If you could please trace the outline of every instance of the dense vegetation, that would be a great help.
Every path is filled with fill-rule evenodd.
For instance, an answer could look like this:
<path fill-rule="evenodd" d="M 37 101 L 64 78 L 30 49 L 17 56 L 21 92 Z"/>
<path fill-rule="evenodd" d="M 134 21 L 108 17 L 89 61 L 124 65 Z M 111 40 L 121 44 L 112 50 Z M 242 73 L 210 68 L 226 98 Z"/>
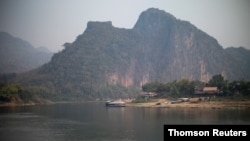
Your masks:
<path fill-rule="evenodd" d="M 195 92 L 195 87 L 203 87 L 207 86 L 218 87 L 219 90 L 223 92 L 223 96 L 229 97 L 233 97 L 237 98 L 242 97 L 250 97 L 250 82 L 244 80 L 229 82 L 223 78 L 224 77 L 220 74 L 218 75 L 214 75 L 210 80 L 208 83 L 206 83 L 198 81 L 191 81 L 187 79 L 182 79 L 179 81 L 175 81 L 168 83 L 161 83 L 156 81 L 151 83 L 148 83 L 142 86 L 142 90 L 145 92 L 155 92 L 159 94 L 158 96 L 161 97 L 193 97 Z"/>
<path fill-rule="evenodd" d="M 173 81 L 168 83 L 164 83 L 156 81 L 154 82 L 148 83 L 142 86 L 142 91 L 147 92 L 154 92 L 158 94 L 158 97 L 165 98 L 191 97 L 193 97 L 195 92 L 195 87 L 202 87 L 209 86 L 218 87 L 219 90 L 223 92 L 223 96 L 232 98 L 236 99 L 241 98 L 250 98 L 250 82 L 244 80 L 229 82 L 220 74 L 215 75 L 206 83 L 199 81 L 191 81 L 187 79 L 182 79 L 178 81 Z M 25 103 L 33 101 L 36 101 L 35 96 L 43 99 L 64 100 L 77 100 L 86 99 L 86 97 L 77 96 L 69 98 L 70 97 L 58 97 L 58 95 L 52 96 L 53 90 L 52 90 L 45 86 L 35 87 L 31 87 L 27 88 L 21 84 L 15 83 L 0 83 L 0 102 L 14 102 Z M 115 93 L 120 93 L 119 97 L 120 96 L 126 98 L 132 98 L 137 95 L 134 95 L 130 97 L 126 97 L 128 93 L 139 93 L 139 90 L 132 87 L 130 88 L 125 88 L 121 86 L 120 87 L 116 86 L 111 86 L 105 90 L 107 91 L 103 91 L 104 94 L 108 94 L 112 97 L 116 97 Z M 100 94 L 100 100 L 102 97 Z M 88 95 L 91 96 L 93 95 Z"/>
<path fill-rule="evenodd" d="M 28 91 L 25 87 L 20 84 L 14 83 L 1 83 L 0 86 L 0 102 L 13 102 L 13 101 L 15 102 L 26 103 L 32 100 L 34 95 L 29 92 L 31 91 Z"/>
<path fill-rule="evenodd" d="M 218 43 L 215 39 L 197 28 L 189 22 L 180 20 L 162 10 L 151 8 L 142 13 L 134 27 L 130 29 L 117 28 L 113 26 L 111 22 L 89 22 L 85 31 L 77 37 L 75 41 L 71 43 L 65 43 L 63 50 L 53 55 L 51 61 L 36 69 L 20 74 L 12 74 L 0 76 L 4 80 L 9 84 L 16 82 L 26 88 L 33 96 L 37 96 L 41 98 L 55 100 L 87 100 L 113 98 L 125 98 L 134 97 L 138 95 L 142 84 L 148 83 L 144 88 L 148 85 L 155 80 L 159 80 L 154 82 L 157 87 L 153 87 L 155 91 L 160 93 L 164 96 L 177 96 L 185 94 L 190 95 L 194 92 L 193 87 L 198 84 L 207 85 L 198 81 L 207 82 L 215 74 L 219 74 L 223 73 L 227 80 L 220 87 L 228 96 L 230 92 L 238 93 L 229 86 L 234 85 L 228 82 L 236 79 L 235 84 L 241 83 L 242 78 L 250 81 L 250 67 L 248 61 L 241 61 L 248 59 L 250 55 L 249 51 L 243 49 L 238 53 L 233 53 L 240 50 L 229 50 L 226 52 Z"/>

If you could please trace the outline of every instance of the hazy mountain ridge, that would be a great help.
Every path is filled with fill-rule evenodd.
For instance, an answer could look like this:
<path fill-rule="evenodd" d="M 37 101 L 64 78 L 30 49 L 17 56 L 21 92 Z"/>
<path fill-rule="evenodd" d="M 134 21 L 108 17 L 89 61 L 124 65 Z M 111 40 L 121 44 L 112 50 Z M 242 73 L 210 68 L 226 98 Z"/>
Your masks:
<path fill-rule="evenodd" d="M 152 8 L 142 12 L 135 26 L 131 29 L 115 28 L 110 21 L 106 22 L 89 22 L 86 29 L 82 34 L 78 36 L 74 42 L 65 44 L 65 49 L 54 55 L 49 63 L 43 66 L 38 69 L 18 77 L 19 81 L 25 84 L 36 88 L 49 95 L 53 94 L 87 98 L 104 97 L 128 96 L 130 94 L 126 88 L 130 87 L 139 87 L 145 83 L 154 81 L 167 82 L 183 78 L 187 78 L 193 80 L 208 81 L 213 75 L 222 74 L 227 80 L 250 79 L 249 71 L 250 65 L 242 67 L 240 61 L 246 58 L 242 56 L 237 56 L 243 59 L 235 59 L 235 55 L 226 51 L 218 44 L 217 40 L 197 28 L 189 22 L 179 20 L 162 10 Z"/>
<path fill-rule="evenodd" d="M 239 68 L 235 68 L 233 69 L 240 70 L 241 70 L 242 74 L 242 79 L 244 79 L 249 80 L 250 64 L 250 50 L 243 47 L 229 47 L 225 49 L 225 52 L 230 55 L 233 60 L 235 60 L 235 63 L 236 61 L 238 65 L 236 66 Z"/>
<path fill-rule="evenodd" d="M 51 58 L 53 54 L 52 52 L 46 51 L 45 47 L 35 48 L 28 42 L 23 40 L 19 38 L 14 37 L 11 35 L 5 32 L 0 32 L 0 67 L 1 65 L 0 73 L 18 73 L 25 72 L 38 67 L 50 61 Z"/>

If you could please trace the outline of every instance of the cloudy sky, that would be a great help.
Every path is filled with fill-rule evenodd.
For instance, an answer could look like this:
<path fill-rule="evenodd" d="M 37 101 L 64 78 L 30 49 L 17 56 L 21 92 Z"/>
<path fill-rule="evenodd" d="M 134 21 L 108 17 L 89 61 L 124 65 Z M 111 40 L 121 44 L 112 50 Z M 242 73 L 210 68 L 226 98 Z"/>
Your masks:
<path fill-rule="evenodd" d="M 21 38 L 31 43 L 35 47 L 44 46 L 55 52 L 63 49 L 62 45 L 66 42 L 73 42 L 77 36 L 83 33 L 86 27 L 88 21 L 112 21 L 113 26 L 123 28 L 133 28 L 141 12 L 146 10 L 151 7 L 158 8 L 172 14 L 178 19 L 188 21 L 193 24 L 198 28 L 217 39 L 220 44 L 224 47 L 233 46 L 237 47 L 242 46 L 250 49 L 250 0 L 0 0 L 0 31 L 9 32 L 12 36 Z"/>

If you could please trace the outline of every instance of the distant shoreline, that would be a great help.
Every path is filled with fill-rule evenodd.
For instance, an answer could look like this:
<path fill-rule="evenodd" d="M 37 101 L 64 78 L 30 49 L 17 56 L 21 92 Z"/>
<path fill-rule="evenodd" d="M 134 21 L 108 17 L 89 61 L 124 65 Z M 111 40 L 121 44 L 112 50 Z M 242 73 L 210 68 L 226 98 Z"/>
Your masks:
<path fill-rule="evenodd" d="M 57 102 L 47 101 L 46 102 L 40 103 L 30 102 L 26 103 L 20 102 L 19 103 L 11 102 L 2 103 L 1 102 L 0 107 L 11 107 L 26 106 L 30 106 L 41 105 L 45 105 L 54 104 Z"/>
<path fill-rule="evenodd" d="M 55 101 L 47 100 L 43 100 L 41 103 L 41 101 L 37 103 L 35 102 L 30 102 L 26 103 L 18 102 L 14 103 L 16 102 L 12 102 L 0 103 L 0 108 L 3 107 L 14 107 L 29 106 L 43 105 L 47 105 L 60 104 L 65 104 L 70 103 L 68 104 L 73 103 L 73 104 L 76 103 L 91 102 L 101 102 L 99 101 Z"/>
<path fill-rule="evenodd" d="M 139 107 L 158 108 L 206 108 L 219 109 L 223 108 L 236 109 L 242 109 L 249 108 L 250 110 L 250 100 L 224 100 L 204 101 L 200 101 L 194 102 L 190 101 L 177 103 L 171 103 L 171 100 L 166 99 L 162 98 L 158 98 L 160 99 L 155 99 L 151 101 L 145 102 L 134 102 L 132 101 L 126 102 L 126 107 Z M 47 100 L 40 103 L 31 102 L 27 103 L 16 103 L 12 102 L 6 103 L 2 103 L 1 102 L 0 107 L 10 107 L 27 106 L 44 105 L 48 105 L 66 103 L 79 103 L 84 102 L 82 101 L 53 101 Z M 91 101 L 83 101 L 85 102 L 89 102 Z M 94 101 L 97 102 L 102 102 L 100 101 Z"/>
<path fill-rule="evenodd" d="M 127 106 L 134 107 L 153 107 L 158 108 L 156 107 L 169 108 L 210 108 L 215 109 L 226 108 L 230 108 L 234 109 L 239 108 L 249 108 L 250 110 L 250 100 L 240 101 L 233 100 L 215 101 L 207 101 L 191 102 L 191 101 L 176 103 L 171 103 L 171 101 L 166 99 L 156 99 L 155 101 L 151 102 L 134 103 L 134 102 L 127 103 Z"/>
<path fill-rule="evenodd" d="M 188 100 L 180 102 L 175 102 L 169 99 L 165 98 L 154 98 L 147 101 L 139 102 L 134 101 L 136 100 L 126 99 L 120 99 L 126 103 L 126 107 L 139 107 L 158 108 L 204 108 L 219 109 L 223 108 L 236 109 L 242 109 L 249 108 L 250 111 L 250 99 L 239 100 L 231 99 L 218 99 L 212 100 L 196 98 L 189 98 Z"/>

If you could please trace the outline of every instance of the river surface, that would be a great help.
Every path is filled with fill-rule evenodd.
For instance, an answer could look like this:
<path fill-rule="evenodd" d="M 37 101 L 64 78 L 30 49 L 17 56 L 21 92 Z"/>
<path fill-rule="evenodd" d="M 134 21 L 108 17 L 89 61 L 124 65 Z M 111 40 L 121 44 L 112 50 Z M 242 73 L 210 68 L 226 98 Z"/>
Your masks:
<path fill-rule="evenodd" d="M 3 141 L 78 141 L 163 141 L 163 133 L 164 125 L 171 124 L 250 124 L 250 109 L 214 109 L 206 108 L 208 109 L 196 108 L 153 108 L 131 107 L 105 107 L 105 103 L 91 102 L 84 103 L 74 103 L 47 105 L 42 105 L 18 107 L 0 107 L 0 140 Z"/>

